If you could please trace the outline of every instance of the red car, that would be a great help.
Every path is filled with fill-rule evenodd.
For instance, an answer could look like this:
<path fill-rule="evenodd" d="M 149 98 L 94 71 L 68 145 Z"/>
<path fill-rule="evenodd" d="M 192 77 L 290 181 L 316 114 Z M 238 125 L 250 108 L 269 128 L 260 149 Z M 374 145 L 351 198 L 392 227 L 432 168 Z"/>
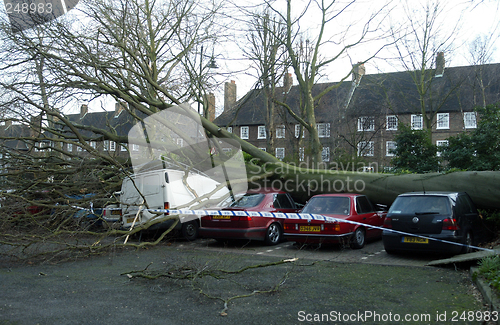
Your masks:
<path fill-rule="evenodd" d="M 326 194 L 313 196 L 304 207 L 301 214 L 301 219 L 286 219 L 284 225 L 285 237 L 289 240 L 301 243 L 338 243 L 348 241 L 352 248 L 361 249 L 365 244 L 366 239 L 381 237 L 386 212 L 377 212 L 372 204 L 366 196 L 357 194 L 347 194 Z M 337 219 L 355 222 L 357 223 L 350 223 L 339 221 L 317 220 L 311 218 L 307 219 L 302 214 L 316 214 Z M 369 226 L 375 226 L 380 228 L 373 228 Z"/>
<path fill-rule="evenodd" d="M 268 245 L 275 245 L 281 242 L 283 238 L 283 218 L 277 218 L 271 215 L 265 216 L 261 216 L 268 212 L 287 213 L 296 213 L 300 210 L 288 193 L 270 189 L 263 189 L 259 190 L 250 190 L 227 207 L 220 209 L 224 211 L 233 211 L 232 215 L 217 215 L 203 216 L 201 219 L 201 226 L 199 230 L 200 236 L 205 238 L 226 239 L 247 239 L 264 241 Z M 245 213 L 239 216 L 237 211 L 244 211 L 249 212 L 250 216 Z"/>

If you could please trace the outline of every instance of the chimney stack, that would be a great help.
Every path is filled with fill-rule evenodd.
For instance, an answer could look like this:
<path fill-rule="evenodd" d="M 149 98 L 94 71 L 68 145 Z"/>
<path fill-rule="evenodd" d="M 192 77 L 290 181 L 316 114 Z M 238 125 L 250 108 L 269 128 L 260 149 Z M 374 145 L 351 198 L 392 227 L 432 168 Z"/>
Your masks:
<path fill-rule="evenodd" d="M 363 76 L 364 76 L 366 71 L 365 68 L 364 63 L 360 62 L 357 62 L 359 63 L 353 65 L 353 68 L 352 81 L 356 83 L 356 85 L 359 85 Z"/>
<path fill-rule="evenodd" d="M 236 84 L 234 80 L 231 80 L 231 82 L 226 82 L 225 84 L 224 97 L 224 111 L 226 111 L 233 106 L 236 102 L 236 91 L 237 89 Z"/>
<path fill-rule="evenodd" d="M 86 104 L 82 104 L 80 110 L 80 119 L 82 119 L 88 112 L 88 105 Z"/>
<path fill-rule="evenodd" d="M 444 73 L 445 65 L 445 61 L 444 52 L 439 52 L 437 53 L 436 62 L 436 66 L 435 77 L 442 77 Z"/>
<path fill-rule="evenodd" d="M 215 118 L 215 96 L 213 93 L 209 93 L 208 95 L 207 93 L 205 100 L 207 104 L 207 117 L 209 121 L 213 122 Z"/>
<path fill-rule="evenodd" d="M 284 91 L 285 93 L 289 92 L 293 84 L 293 80 L 292 75 L 291 73 L 286 72 L 284 78 Z"/>

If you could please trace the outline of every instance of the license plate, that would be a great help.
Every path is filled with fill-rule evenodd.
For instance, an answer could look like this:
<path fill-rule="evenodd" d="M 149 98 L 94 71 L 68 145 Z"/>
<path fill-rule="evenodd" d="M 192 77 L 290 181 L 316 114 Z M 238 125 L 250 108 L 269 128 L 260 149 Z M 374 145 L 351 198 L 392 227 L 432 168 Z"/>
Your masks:
<path fill-rule="evenodd" d="M 320 226 L 300 226 L 299 230 L 302 232 L 320 232 L 321 230 Z"/>
<path fill-rule="evenodd" d="M 427 238 L 413 237 L 403 237 L 403 238 L 402 242 L 407 243 L 427 244 L 428 244 L 428 240 Z"/>
<path fill-rule="evenodd" d="M 127 218 L 126 221 L 126 223 L 133 223 L 133 222 L 135 218 Z"/>
<path fill-rule="evenodd" d="M 212 219 L 219 219 L 217 220 L 224 219 L 231 219 L 231 216 L 225 215 L 218 215 L 216 216 L 212 216 Z"/>
<path fill-rule="evenodd" d="M 121 210 L 112 210 L 111 213 L 111 215 L 121 215 Z"/>

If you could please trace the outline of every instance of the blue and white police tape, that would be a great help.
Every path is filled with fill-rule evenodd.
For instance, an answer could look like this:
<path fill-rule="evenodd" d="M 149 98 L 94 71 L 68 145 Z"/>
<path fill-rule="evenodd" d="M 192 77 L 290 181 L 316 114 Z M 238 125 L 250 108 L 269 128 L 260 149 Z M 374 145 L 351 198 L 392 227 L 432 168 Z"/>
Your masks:
<path fill-rule="evenodd" d="M 179 209 L 142 209 L 154 213 L 168 213 L 172 215 L 185 215 L 208 216 L 215 216 L 219 215 L 224 216 L 238 216 L 263 217 L 281 219 L 308 220 L 319 220 L 329 222 L 347 223 L 350 224 L 363 226 L 369 228 L 378 229 L 395 233 L 407 236 L 416 237 L 449 244 L 461 246 L 468 246 L 464 244 L 425 236 L 417 234 L 404 232 L 382 227 L 371 225 L 349 220 L 327 216 L 319 214 L 299 213 L 262 212 L 252 211 L 213 210 L 201 210 Z M 478 250 L 489 251 L 494 252 L 495 250 L 469 245 L 469 247 Z"/>

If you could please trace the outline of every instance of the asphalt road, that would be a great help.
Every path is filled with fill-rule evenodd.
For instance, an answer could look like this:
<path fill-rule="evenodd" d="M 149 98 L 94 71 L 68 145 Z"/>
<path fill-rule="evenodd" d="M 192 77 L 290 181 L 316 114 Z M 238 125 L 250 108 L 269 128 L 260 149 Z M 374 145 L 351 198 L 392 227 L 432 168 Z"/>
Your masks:
<path fill-rule="evenodd" d="M 358 263 L 382 265 L 407 266 L 425 266 L 428 262 L 445 257 L 441 255 L 427 255 L 407 253 L 408 254 L 391 255 L 386 253 L 381 240 L 369 242 L 361 249 L 353 249 L 339 245 L 315 246 L 305 246 L 301 247 L 296 245 L 292 242 L 284 242 L 275 246 L 265 246 L 261 242 L 249 241 L 233 241 L 225 243 L 220 243 L 214 240 L 208 239 L 199 239 L 192 242 L 186 242 L 180 241 L 176 243 L 177 247 L 181 248 L 212 251 L 222 251 L 262 256 L 269 256 L 287 259 L 296 257 L 302 259 L 327 261 L 343 263 Z"/>
<path fill-rule="evenodd" d="M 130 249 L 109 251 L 107 255 L 56 263 L 52 261 L 34 265 L 5 265 L 0 271 L 0 324 L 292 324 L 481 324 L 479 316 L 483 317 L 487 311 L 477 296 L 466 271 L 459 268 L 423 267 L 429 259 L 407 256 L 391 256 L 383 252 L 381 241 L 370 243 L 360 251 L 338 247 L 300 248 L 285 242 L 272 248 L 256 243 L 233 243 L 228 246 L 209 240 L 198 240 L 194 242 L 179 241 L 165 242 L 154 248 L 135 250 Z M 164 275 L 154 280 L 133 277 L 134 271 L 145 270 L 148 275 Z M 168 277 L 185 274 L 197 275 L 188 280 L 174 279 Z M 275 265 L 266 265 L 292 258 L 296 260 Z M 463 317 L 475 312 L 472 318 Z"/>

